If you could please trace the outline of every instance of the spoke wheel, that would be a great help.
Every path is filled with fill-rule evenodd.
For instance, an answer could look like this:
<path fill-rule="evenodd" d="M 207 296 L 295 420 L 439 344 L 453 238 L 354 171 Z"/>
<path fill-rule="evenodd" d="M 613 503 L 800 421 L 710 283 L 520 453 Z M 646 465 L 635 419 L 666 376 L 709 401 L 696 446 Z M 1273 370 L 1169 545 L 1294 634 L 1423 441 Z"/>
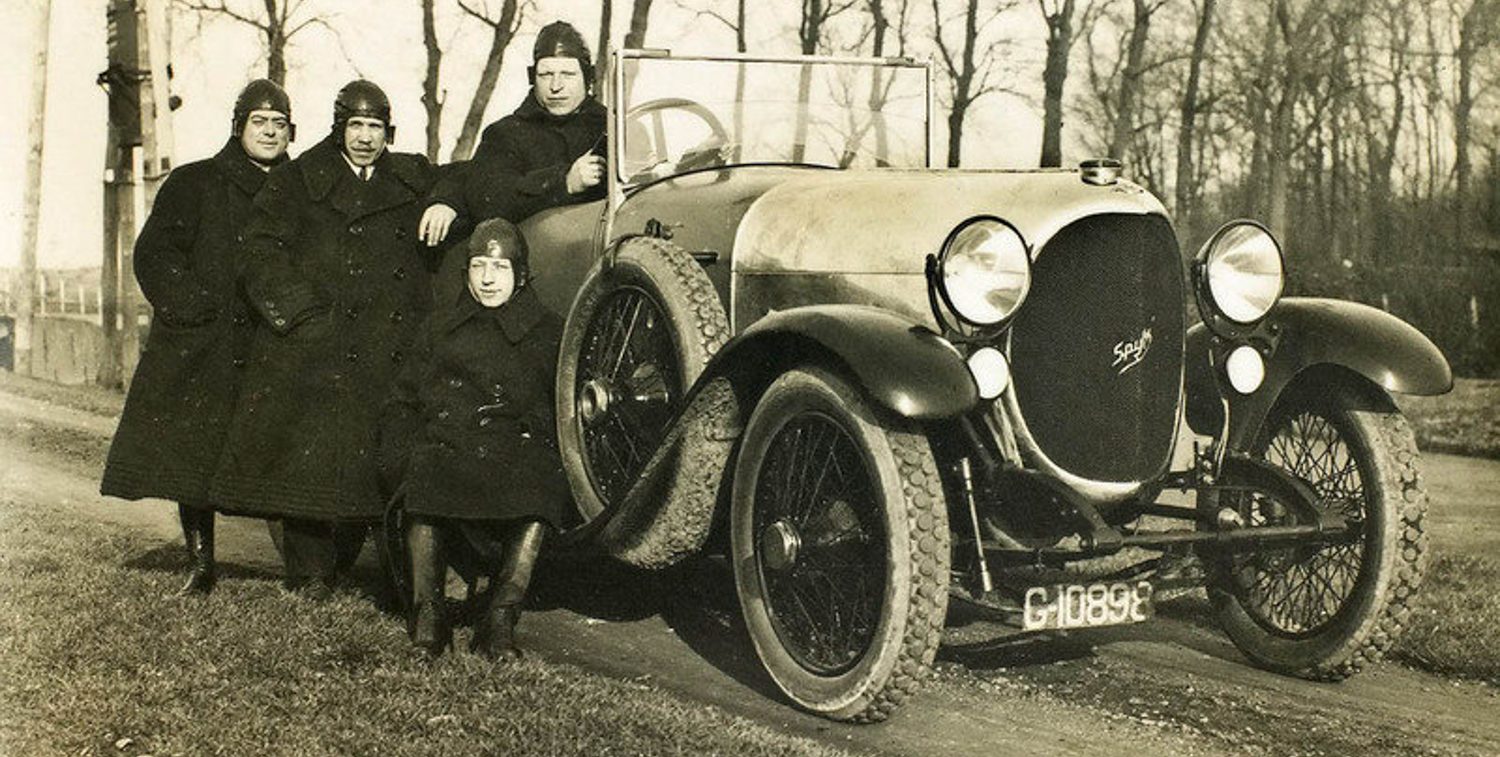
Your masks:
<path fill-rule="evenodd" d="M 836 720 L 881 720 L 914 689 L 929 669 L 939 643 L 946 606 L 949 557 L 946 508 L 935 462 L 925 437 L 900 422 L 877 417 L 865 399 L 840 376 L 817 368 L 783 374 L 762 396 L 747 426 L 735 472 L 731 512 L 731 540 L 737 589 L 748 630 L 766 670 L 784 693 L 799 706 Z"/>
<path fill-rule="evenodd" d="M 668 431 L 693 383 L 729 334 L 727 319 L 710 280 L 690 255 L 665 240 L 642 237 L 623 241 L 608 268 L 601 259 L 588 274 L 572 306 L 563 332 L 556 383 L 556 408 L 559 449 L 581 522 L 586 525 L 623 500 Z"/>
<path fill-rule="evenodd" d="M 1277 671 L 1318 679 L 1343 679 L 1388 649 L 1409 617 L 1409 603 L 1426 566 L 1426 538 L 1423 527 L 1426 505 L 1414 439 L 1407 424 L 1386 398 L 1375 399 L 1340 385 L 1316 387 L 1309 383 L 1289 390 L 1269 413 L 1250 453 L 1297 476 L 1317 494 L 1319 507 L 1342 516 L 1350 528 L 1347 538 L 1328 543 L 1233 553 L 1212 560 L 1211 594 L 1222 624 L 1238 647 L 1259 664 Z M 1289 525 L 1299 522 L 1286 506 L 1261 494 L 1223 494 L 1215 506 L 1233 508 L 1247 525 Z"/>
<path fill-rule="evenodd" d="M 638 476 L 678 406 L 683 385 L 679 367 L 681 362 L 661 304 L 647 291 L 637 286 L 624 286 L 608 294 L 584 338 L 574 388 L 581 426 L 585 462 L 592 487 L 608 505 L 620 500 Z"/>

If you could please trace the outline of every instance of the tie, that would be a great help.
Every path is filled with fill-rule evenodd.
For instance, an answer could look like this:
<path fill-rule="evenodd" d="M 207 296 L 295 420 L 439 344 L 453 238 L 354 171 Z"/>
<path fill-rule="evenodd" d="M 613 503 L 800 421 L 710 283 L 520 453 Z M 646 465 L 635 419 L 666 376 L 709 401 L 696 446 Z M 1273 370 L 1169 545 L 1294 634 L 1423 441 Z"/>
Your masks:
<path fill-rule="evenodd" d="M 360 172 L 359 174 L 362 181 L 368 181 L 370 174 L 370 166 L 364 166 L 360 168 Z"/>

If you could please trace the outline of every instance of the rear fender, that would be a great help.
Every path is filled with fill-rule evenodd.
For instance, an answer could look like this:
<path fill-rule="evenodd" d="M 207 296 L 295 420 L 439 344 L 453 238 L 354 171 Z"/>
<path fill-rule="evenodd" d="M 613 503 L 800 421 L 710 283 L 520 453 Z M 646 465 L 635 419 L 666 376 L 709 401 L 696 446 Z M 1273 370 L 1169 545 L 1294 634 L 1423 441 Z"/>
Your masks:
<path fill-rule="evenodd" d="M 1244 449 L 1282 392 L 1307 371 L 1335 366 L 1357 375 L 1387 393 L 1430 395 L 1446 393 L 1453 385 L 1452 369 L 1437 346 L 1413 326 L 1379 309 L 1348 301 L 1319 298 L 1285 298 L 1244 341 L 1217 338 L 1201 323 L 1189 329 L 1186 342 L 1187 420 L 1195 433 L 1218 436 L 1223 429 L 1223 410 L 1227 400 L 1230 422 L 1227 431 L 1228 449 Z M 1261 387 L 1247 396 L 1234 391 L 1220 367 L 1230 351 L 1245 342 L 1258 348 L 1265 360 L 1266 375 Z"/>

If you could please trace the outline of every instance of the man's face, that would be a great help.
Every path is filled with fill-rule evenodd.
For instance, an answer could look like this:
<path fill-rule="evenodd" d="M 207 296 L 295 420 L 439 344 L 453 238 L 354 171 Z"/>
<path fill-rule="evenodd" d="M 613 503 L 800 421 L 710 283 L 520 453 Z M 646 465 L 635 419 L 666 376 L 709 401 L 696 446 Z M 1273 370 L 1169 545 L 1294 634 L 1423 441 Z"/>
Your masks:
<path fill-rule="evenodd" d="M 546 57 L 535 61 L 535 95 L 542 106 L 551 114 L 560 116 L 572 113 L 581 105 L 586 95 L 586 86 L 579 59 L 570 57 Z"/>
<path fill-rule="evenodd" d="M 379 119 L 356 116 L 348 119 L 344 128 L 344 150 L 349 159 L 354 165 L 362 167 L 372 164 L 385 148 L 387 131 L 385 123 Z"/>
<path fill-rule="evenodd" d="M 290 122 L 286 115 L 278 111 L 258 109 L 249 112 L 240 136 L 240 142 L 245 152 L 252 160 L 262 163 L 270 163 L 280 158 L 287 151 L 290 138 Z"/>
<path fill-rule="evenodd" d="M 499 257 L 500 251 L 499 243 L 491 240 L 485 255 L 477 256 L 470 259 L 468 269 L 468 287 L 471 294 L 483 307 L 494 308 L 504 304 L 510 299 L 515 290 L 515 275 L 512 261 L 507 258 Z"/>

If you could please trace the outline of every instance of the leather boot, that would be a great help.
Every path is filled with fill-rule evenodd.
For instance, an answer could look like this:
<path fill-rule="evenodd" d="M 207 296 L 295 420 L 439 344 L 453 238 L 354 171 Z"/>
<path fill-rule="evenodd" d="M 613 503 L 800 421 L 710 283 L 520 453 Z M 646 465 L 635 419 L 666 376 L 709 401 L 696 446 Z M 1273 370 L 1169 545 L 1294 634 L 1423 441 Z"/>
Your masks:
<path fill-rule="evenodd" d="M 413 645 L 435 658 L 452 646 L 452 631 L 446 615 L 446 603 L 443 586 L 446 570 L 440 547 L 437 527 L 430 522 L 414 518 L 407 529 L 407 549 L 411 572 L 413 599 L 407 628 Z"/>
<path fill-rule="evenodd" d="M 488 605 L 477 626 L 471 644 L 472 651 L 486 657 L 509 660 L 519 659 L 522 655 L 515 642 L 515 629 L 521 613 L 521 607 L 546 535 L 547 526 L 539 522 L 528 522 L 513 529 L 505 538 L 501 567 L 493 582 Z"/>
<path fill-rule="evenodd" d="M 216 565 L 214 557 L 214 525 L 215 515 L 214 510 L 179 504 L 179 517 L 191 563 L 187 580 L 177 593 L 178 597 L 212 592 L 216 581 Z"/>

